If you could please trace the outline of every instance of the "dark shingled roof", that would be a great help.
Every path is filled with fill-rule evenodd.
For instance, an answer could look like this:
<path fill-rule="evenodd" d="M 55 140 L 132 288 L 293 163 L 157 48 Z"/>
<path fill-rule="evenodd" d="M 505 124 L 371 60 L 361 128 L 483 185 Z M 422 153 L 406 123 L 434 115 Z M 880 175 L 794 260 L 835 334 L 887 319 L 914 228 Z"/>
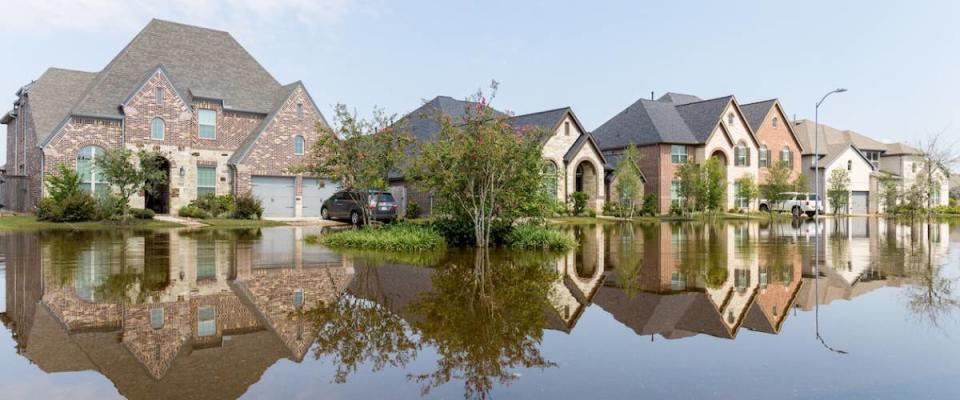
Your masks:
<path fill-rule="evenodd" d="M 70 108 L 80 97 L 84 90 L 95 77 L 95 73 L 54 68 L 50 68 L 40 76 L 41 77 L 24 91 L 29 98 L 30 109 L 38 142 L 38 144 L 43 143 L 47 138 L 68 116 Z"/>
<path fill-rule="evenodd" d="M 567 112 L 570 112 L 570 106 L 561 108 L 522 115 L 512 117 L 508 119 L 508 123 L 515 128 L 532 127 L 536 127 L 551 131 L 557 128 L 557 127 L 565 116 Z"/>
<path fill-rule="evenodd" d="M 683 94 L 671 92 L 667 92 L 656 101 L 669 102 L 678 105 L 702 101 L 703 99 L 693 95 Z"/>
<path fill-rule="evenodd" d="M 620 148 L 630 145 L 644 145 L 660 143 L 691 144 L 701 144 L 707 140 L 721 119 L 723 112 L 734 96 L 728 96 L 707 100 L 686 102 L 697 98 L 693 96 L 669 93 L 657 101 L 641 99 L 625 109 L 592 132 L 592 134 L 602 150 Z"/>
<path fill-rule="evenodd" d="M 755 131 L 760 127 L 764 119 L 776 102 L 776 99 L 772 99 L 763 101 L 746 104 L 742 104 L 741 108 L 747 121 L 751 128 Z"/>
<path fill-rule="evenodd" d="M 120 116 L 118 105 L 133 91 L 145 72 L 161 64 L 169 71 L 171 80 L 179 93 L 201 94 L 205 97 L 222 100 L 225 108 L 266 114 L 271 112 L 282 87 L 229 33 L 225 32 L 154 19 L 97 75 L 73 110 L 77 114 L 105 116 Z"/>
<path fill-rule="evenodd" d="M 582 133 L 564 155 L 564 162 L 572 162 L 575 156 L 580 152 L 581 148 L 589 143 L 591 145 L 595 148 L 605 169 L 609 163 L 601 151 L 595 140 L 590 133 Z"/>
<path fill-rule="evenodd" d="M 435 120 L 437 114 L 446 115 L 453 119 L 454 123 L 462 123 L 469 107 L 476 108 L 478 103 L 455 99 L 448 96 L 437 96 L 403 117 L 399 121 L 407 132 L 414 136 L 416 141 L 427 141 L 434 140 L 438 135 L 440 128 L 439 124 Z M 494 113 L 499 116 L 506 115 L 503 113 L 494 109 Z"/>

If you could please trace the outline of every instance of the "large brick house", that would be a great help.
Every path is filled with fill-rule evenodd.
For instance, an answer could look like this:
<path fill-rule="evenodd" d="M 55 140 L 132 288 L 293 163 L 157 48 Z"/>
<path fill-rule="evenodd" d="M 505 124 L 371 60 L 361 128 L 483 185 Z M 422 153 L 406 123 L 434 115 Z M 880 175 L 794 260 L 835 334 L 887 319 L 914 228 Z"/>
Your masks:
<path fill-rule="evenodd" d="M 540 129 L 553 133 L 542 140 L 544 164 L 544 189 L 555 194 L 559 202 L 569 202 L 573 192 L 585 192 L 588 196 L 588 207 L 598 212 L 602 210 L 608 194 L 608 182 L 612 168 L 592 137 L 584 128 L 570 107 L 565 107 L 550 110 L 508 117 L 507 123 L 521 133 L 530 129 Z M 469 101 L 458 100 L 448 96 L 437 96 L 401 118 L 399 123 L 419 142 L 435 140 L 441 128 L 435 119 L 438 114 L 449 116 L 454 122 L 462 121 L 469 109 L 476 108 L 477 104 Z M 407 202 L 416 202 L 424 214 L 432 213 L 432 199 L 429 194 L 421 192 L 401 175 L 397 174 L 391 178 L 391 190 L 405 210 Z M 496 116 L 507 117 L 506 113 L 494 110 Z"/>
<path fill-rule="evenodd" d="M 734 96 L 703 100 L 695 96 L 673 93 L 668 93 L 656 100 L 640 99 L 591 132 L 606 157 L 617 157 L 629 146 L 636 146 L 641 156 L 641 168 L 646 179 L 645 192 L 657 195 L 658 212 L 665 213 L 670 211 L 671 205 L 683 201 L 679 194 L 679 181 L 675 176 L 680 165 L 691 162 L 700 162 L 710 157 L 719 158 L 726 168 L 727 191 L 725 208 L 750 208 L 752 204 L 746 204 L 735 197 L 734 182 L 741 177 L 749 175 L 756 180 L 758 172 L 756 155 L 760 144 Z"/>
<path fill-rule="evenodd" d="M 759 142 L 758 154 L 759 184 L 766 184 L 769 177 L 769 169 L 780 163 L 784 164 L 791 169 L 790 179 L 796 179 L 801 173 L 801 164 L 800 159 L 803 149 L 802 145 L 778 99 L 772 99 L 742 105 L 740 106 L 749 124 L 753 130 Z"/>
<path fill-rule="evenodd" d="M 95 193 L 109 190 L 92 165 L 105 149 L 123 147 L 133 150 L 143 149 L 160 152 L 169 175 L 168 184 L 156 195 L 142 193 L 131 199 L 132 206 L 149 208 L 160 213 L 174 212 L 203 193 L 230 194 L 252 193 L 263 201 L 266 216 L 286 217 L 319 215 L 320 205 L 335 185 L 321 187 L 319 178 L 288 173 L 289 167 L 299 164 L 317 136 L 317 125 L 327 123 L 301 81 L 282 85 L 261 66 L 229 33 L 154 19 L 98 73 L 52 68 L 18 91 L 14 108 L 1 119 L 7 126 L 7 175 L 26 181 L 24 198 L 18 211 L 29 211 L 44 194 L 43 179 L 61 163 L 80 172 L 84 189 Z"/>

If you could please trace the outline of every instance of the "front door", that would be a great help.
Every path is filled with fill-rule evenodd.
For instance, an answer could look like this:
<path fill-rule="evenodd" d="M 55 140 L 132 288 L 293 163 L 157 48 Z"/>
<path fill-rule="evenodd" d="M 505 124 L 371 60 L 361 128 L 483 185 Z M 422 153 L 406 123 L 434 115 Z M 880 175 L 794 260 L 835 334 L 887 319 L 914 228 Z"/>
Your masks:
<path fill-rule="evenodd" d="M 144 193 L 145 197 L 145 208 L 153 211 L 158 214 L 169 214 L 169 206 L 170 192 L 169 188 L 170 176 L 170 164 L 168 160 L 161 157 L 159 161 L 159 167 L 164 173 L 164 178 L 156 181 L 147 181 L 145 187 Z"/>

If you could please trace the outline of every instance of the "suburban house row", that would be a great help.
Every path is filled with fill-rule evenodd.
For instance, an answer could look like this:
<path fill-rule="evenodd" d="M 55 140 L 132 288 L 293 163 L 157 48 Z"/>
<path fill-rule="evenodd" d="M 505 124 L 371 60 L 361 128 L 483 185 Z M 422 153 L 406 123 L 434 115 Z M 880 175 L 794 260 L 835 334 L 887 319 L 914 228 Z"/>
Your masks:
<path fill-rule="evenodd" d="M 290 173 L 290 167 L 301 164 L 318 135 L 317 126 L 328 124 L 301 81 L 282 85 L 227 32 L 153 19 L 101 72 L 88 72 L 51 68 L 16 92 L 17 100 L 0 122 L 7 125 L 7 157 L 2 188 L 2 204 L 10 211 L 31 211 L 44 193 L 43 179 L 62 163 L 79 171 L 84 189 L 98 193 L 109 189 L 92 164 L 110 147 L 159 151 L 168 175 L 167 184 L 156 194 L 142 193 L 133 197 L 131 205 L 169 214 L 202 194 L 251 194 L 263 201 L 265 217 L 317 217 L 323 201 L 335 192 L 337 184 L 324 177 Z M 658 98 L 639 99 L 592 131 L 587 131 L 570 106 L 515 116 L 502 113 L 515 129 L 542 128 L 553 134 L 542 141 L 545 187 L 559 201 L 569 201 L 573 192 L 587 193 L 590 208 L 600 212 L 607 201 L 617 201 L 614 172 L 627 146 L 638 146 L 645 192 L 656 194 L 658 212 L 669 212 L 672 204 L 681 202 L 676 172 L 679 165 L 718 157 L 726 168 L 727 192 L 725 208 L 756 208 L 756 202 L 736 198 L 735 181 L 747 174 L 763 185 L 774 163 L 787 163 L 794 176 L 820 174 L 823 187 L 834 168 L 848 168 L 851 176 L 851 213 L 878 212 L 879 176 L 893 177 L 906 189 L 916 179 L 919 151 L 903 144 L 884 144 L 853 132 L 821 127 L 821 155 L 813 154 L 813 124 L 807 120 L 791 122 L 777 98 L 741 105 L 733 95 L 704 100 L 692 95 L 668 93 Z M 418 141 L 432 140 L 440 130 L 433 117 L 439 112 L 460 119 L 472 103 L 439 95 L 400 119 Z M 391 189 L 405 211 L 407 202 L 416 202 L 426 214 L 433 208 L 430 194 L 420 192 L 401 175 L 391 176 Z M 936 201 L 947 205 L 947 178 Z M 812 169 L 816 157 L 821 159 L 819 172 Z"/>

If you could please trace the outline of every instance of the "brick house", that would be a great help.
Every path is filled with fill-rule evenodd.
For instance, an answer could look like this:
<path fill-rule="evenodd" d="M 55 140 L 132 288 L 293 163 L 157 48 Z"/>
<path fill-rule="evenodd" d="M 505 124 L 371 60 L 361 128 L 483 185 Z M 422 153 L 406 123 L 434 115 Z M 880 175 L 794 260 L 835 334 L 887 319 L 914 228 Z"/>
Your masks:
<path fill-rule="evenodd" d="M 282 86 L 229 33 L 154 19 L 99 73 L 50 68 L 35 81 L 18 90 L 14 108 L 1 119 L 7 127 L 8 176 L 19 176 L 28 181 L 26 200 L 18 211 L 30 211 L 44 193 L 43 178 L 62 164 L 80 171 L 84 189 L 95 193 L 109 190 L 92 166 L 105 149 L 122 147 L 133 150 L 145 149 L 160 152 L 168 173 L 168 183 L 155 195 L 142 193 L 131 199 L 131 205 L 164 213 L 173 212 L 202 193 L 229 194 L 252 193 L 263 201 L 266 217 L 318 216 L 320 205 L 335 185 L 321 187 L 319 178 L 290 174 L 287 168 L 299 164 L 317 135 L 317 125 L 327 123 L 301 81 Z"/>
<path fill-rule="evenodd" d="M 588 207 L 598 212 L 602 210 L 608 194 L 607 183 L 610 178 L 611 166 L 593 138 L 584 128 L 570 107 L 566 107 L 545 111 L 508 117 L 507 123 L 520 132 L 530 129 L 541 129 L 553 133 L 542 140 L 544 163 L 544 190 L 556 193 L 556 200 L 567 203 L 574 192 L 583 192 L 588 194 Z M 405 129 L 418 141 L 436 140 L 440 127 L 435 120 L 437 113 L 448 116 L 455 121 L 462 120 L 470 107 L 477 107 L 476 103 L 456 99 L 446 96 L 438 96 L 399 119 Z M 425 215 L 432 212 L 432 199 L 429 194 L 418 191 L 399 173 L 391 178 L 391 190 L 405 210 L 407 202 L 416 202 Z M 506 113 L 494 110 L 494 115 L 507 117 Z"/>
<path fill-rule="evenodd" d="M 695 96 L 673 93 L 668 93 L 656 100 L 640 99 L 594 130 L 592 134 L 605 156 L 609 158 L 619 156 L 628 146 L 636 146 L 641 156 L 641 169 L 646 179 L 645 192 L 656 194 L 659 213 L 670 212 L 671 205 L 683 200 L 678 196 L 679 182 L 676 178 L 677 168 L 684 163 L 704 161 L 709 157 L 717 157 L 726 168 L 727 184 L 726 208 L 749 208 L 753 205 L 738 202 L 734 195 L 734 182 L 747 174 L 757 179 L 758 171 L 756 158 L 759 143 L 736 99 L 732 96 L 703 100 Z"/>
<path fill-rule="evenodd" d="M 800 159 L 803 148 L 778 99 L 772 99 L 742 105 L 740 106 L 749 124 L 753 130 L 760 144 L 758 150 L 759 184 L 764 185 L 769 177 L 769 169 L 778 163 L 783 163 L 789 167 L 791 171 L 790 180 L 794 179 L 801 174 L 801 164 Z"/>

